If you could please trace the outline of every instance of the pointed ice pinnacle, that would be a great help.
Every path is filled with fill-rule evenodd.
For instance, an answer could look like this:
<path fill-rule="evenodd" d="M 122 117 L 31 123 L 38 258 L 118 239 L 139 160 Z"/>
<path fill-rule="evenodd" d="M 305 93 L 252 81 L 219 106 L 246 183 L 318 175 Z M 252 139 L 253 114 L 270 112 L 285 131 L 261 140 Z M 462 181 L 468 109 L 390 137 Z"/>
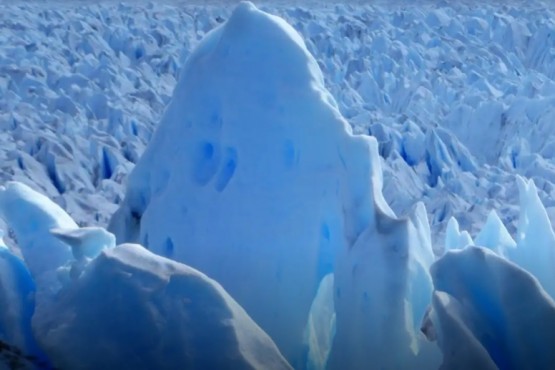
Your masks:
<path fill-rule="evenodd" d="M 435 362 L 439 363 L 439 353 L 423 339 L 419 331 L 421 319 L 424 315 L 432 293 L 432 282 L 428 270 L 434 259 L 430 239 L 429 224 L 423 204 L 419 203 L 407 218 L 399 218 L 382 213 L 376 207 L 375 223 L 371 223 L 352 247 L 341 251 L 337 262 L 334 291 L 336 314 L 336 333 L 328 362 L 328 370 L 381 368 L 379 369 L 405 369 L 432 368 Z"/>
<path fill-rule="evenodd" d="M 307 370 L 322 370 L 326 368 L 326 364 L 329 354 L 335 333 L 335 315 L 333 291 L 334 291 L 334 276 L 332 272 L 323 278 L 311 308 L 307 325 L 305 332 L 305 340 L 308 347 L 308 357 L 306 367 Z"/>
<path fill-rule="evenodd" d="M 451 217 L 448 222 L 446 230 L 445 241 L 445 251 L 460 249 L 470 245 L 475 245 L 470 235 L 466 230 L 460 231 L 459 224 L 455 217 Z"/>

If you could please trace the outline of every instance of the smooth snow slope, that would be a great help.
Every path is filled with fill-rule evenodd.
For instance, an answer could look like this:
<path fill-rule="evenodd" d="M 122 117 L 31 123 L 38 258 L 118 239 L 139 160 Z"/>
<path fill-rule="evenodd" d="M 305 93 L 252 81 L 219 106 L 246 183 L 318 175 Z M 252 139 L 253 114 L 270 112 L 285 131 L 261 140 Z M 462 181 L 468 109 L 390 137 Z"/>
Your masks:
<path fill-rule="evenodd" d="M 273 4 L 263 5 L 287 20 L 302 34 L 324 73 L 324 77 L 341 110 L 357 132 L 371 132 L 378 140 L 384 162 L 385 197 L 397 213 L 406 213 L 417 200 L 423 200 L 429 213 L 435 244 L 439 249 L 449 216 L 456 216 L 463 230 L 469 230 L 474 237 L 492 208 L 496 208 L 512 234 L 517 230 L 518 204 L 515 173 L 533 178 L 552 221 L 555 214 L 553 195 L 555 145 L 553 141 L 554 57 L 549 51 L 555 40 L 553 14 L 549 3 L 503 4 L 445 3 L 336 5 L 316 2 L 309 5 Z M 0 14 L 0 179 L 21 180 L 43 191 L 66 209 L 81 224 L 105 224 L 123 197 L 124 180 L 146 146 L 176 83 L 179 66 L 202 35 L 229 17 L 228 6 L 160 3 L 56 3 L 55 9 L 46 2 L 4 2 Z"/>

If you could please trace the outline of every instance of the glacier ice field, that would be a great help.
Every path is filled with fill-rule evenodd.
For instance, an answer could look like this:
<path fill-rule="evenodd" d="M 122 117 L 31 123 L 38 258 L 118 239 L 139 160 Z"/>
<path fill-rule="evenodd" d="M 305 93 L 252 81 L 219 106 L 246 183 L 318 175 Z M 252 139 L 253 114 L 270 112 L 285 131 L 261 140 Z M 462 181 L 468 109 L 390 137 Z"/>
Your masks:
<path fill-rule="evenodd" d="M 547 2 L 345 2 L 160 2 L 0 1 L 0 369 L 413 369 L 555 369 L 555 106 L 555 7 Z"/>

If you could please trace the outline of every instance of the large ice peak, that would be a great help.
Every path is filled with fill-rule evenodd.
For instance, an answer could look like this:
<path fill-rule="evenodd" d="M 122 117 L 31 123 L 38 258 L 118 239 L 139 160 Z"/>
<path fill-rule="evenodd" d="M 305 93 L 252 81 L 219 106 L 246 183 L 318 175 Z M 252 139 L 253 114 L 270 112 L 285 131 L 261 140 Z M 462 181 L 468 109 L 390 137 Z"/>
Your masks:
<path fill-rule="evenodd" d="M 382 176 L 377 144 L 373 138 L 352 135 L 349 125 L 341 116 L 331 95 L 325 88 L 319 67 L 296 32 L 280 18 L 264 13 L 249 3 L 242 3 L 235 10 L 228 21 L 205 37 L 186 62 L 172 100 L 148 148 L 130 176 L 125 200 L 111 221 L 110 230 L 116 234 L 119 242 L 138 241 L 157 253 L 189 264 L 219 281 L 275 341 L 288 358 L 301 360 L 302 337 L 311 304 L 321 278 L 333 270 L 334 256 L 340 250 L 353 243 L 368 224 L 374 222 L 375 210 L 394 216 L 381 194 Z"/>
<path fill-rule="evenodd" d="M 259 89 L 263 87 L 265 92 L 278 91 L 280 85 L 287 85 L 294 82 L 305 86 L 312 83 L 316 79 L 317 84 L 323 84 L 323 76 L 315 60 L 307 50 L 304 42 L 300 35 L 286 22 L 282 18 L 260 11 L 250 2 L 243 1 L 237 6 L 224 26 L 214 32 L 218 43 L 213 50 L 212 58 L 218 59 L 222 57 L 228 58 L 227 66 L 231 67 L 230 72 L 243 72 L 240 79 L 244 87 Z M 188 65 L 190 66 L 197 63 L 194 54 Z M 254 69 L 252 63 L 255 59 L 258 65 Z M 264 87 L 259 84 L 261 79 L 265 82 Z"/>

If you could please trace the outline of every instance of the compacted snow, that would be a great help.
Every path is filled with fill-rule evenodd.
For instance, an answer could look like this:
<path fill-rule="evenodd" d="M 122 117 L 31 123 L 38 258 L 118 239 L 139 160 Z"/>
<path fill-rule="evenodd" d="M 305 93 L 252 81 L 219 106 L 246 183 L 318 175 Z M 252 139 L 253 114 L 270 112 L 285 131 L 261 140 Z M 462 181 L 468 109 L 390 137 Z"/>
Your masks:
<path fill-rule="evenodd" d="M 0 215 L 10 249 L 1 246 L 0 300 L 10 303 L 0 308 L 0 338 L 60 368 L 228 368 L 391 369 L 452 368 L 550 369 L 555 315 L 555 236 L 551 224 L 555 175 L 553 127 L 555 89 L 554 18 L 550 8 L 539 2 L 524 6 L 459 4 L 331 5 L 260 4 L 262 11 L 249 2 L 232 6 L 139 3 L 55 4 L 39 3 L 0 5 Z"/>

